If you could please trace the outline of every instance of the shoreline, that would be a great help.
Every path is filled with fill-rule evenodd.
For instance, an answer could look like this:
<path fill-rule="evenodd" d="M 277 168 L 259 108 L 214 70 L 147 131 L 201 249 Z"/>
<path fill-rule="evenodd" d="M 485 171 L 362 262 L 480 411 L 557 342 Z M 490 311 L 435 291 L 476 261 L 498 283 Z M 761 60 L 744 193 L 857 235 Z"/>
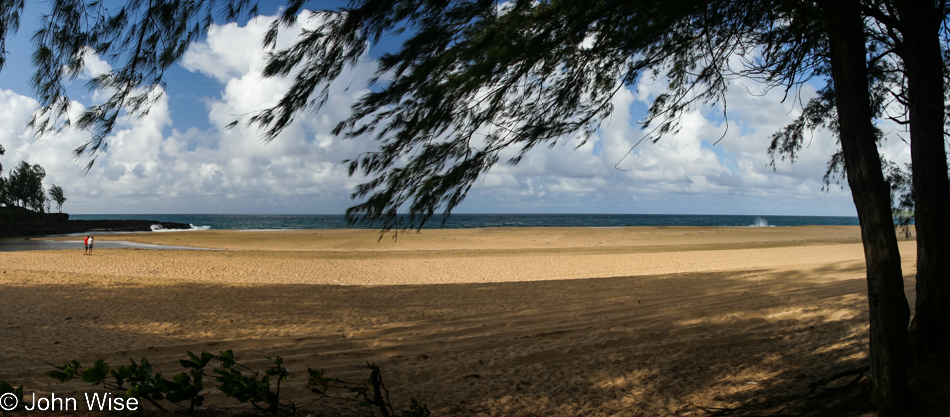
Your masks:
<path fill-rule="evenodd" d="M 124 233 L 112 232 L 96 236 L 104 239 L 125 240 L 147 243 L 161 244 L 165 242 L 206 242 L 216 245 L 257 250 L 279 250 L 289 248 L 280 241 L 286 238 L 295 247 L 303 245 L 302 250 L 319 250 L 342 247 L 355 250 L 392 249 L 402 246 L 407 249 L 443 249 L 450 247 L 473 249 L 500 249 L 523 249 L 527 247 L 575 247 L 602 244 L 606 238 L 608 246 L 639 246 L 683 244 L 683 239 L 693 240 L 687 244 L 704 243 L 708 244 L 727 243 L 754 244 L 766 242 L 785 242 L 791 244 L 814 242 L 845 243 L 861 243 L 860 226 L 838 226 L 808 225 L 804 226 L 632 226 L 604 227 L 574 226 L 458 228 L 387 231 L 382 233 L 379 229 L 200 229 Z M 30 239 L 61 240 L 69 236 L 30 236 Z M 336 240 L 325 245 L 318 241 L 323 238 Z M 261 240 L 265 244 L 255 245 L 252 238 Z"/>
<path fill-rule="evenodd" d="M 685 215 L 653 214 L 484 214 L 454 213 L 443 225 L 441 216 L 436 216 L 426 223 L 426 229 L 504 227 L 547 227 L 570 226 L 595 227 L 602 226 L 614 227 L 633 226 L 759 226 L 769 225 L 782 226 L 805 225 L 859 225 L 855 216 L 735 215 Z M 329 229 L 366 228 L 365 223 L 353 227 L 342 214 L 250 215 L 206 214 L 143 214 L 139 215 L 84 215 L 75 217 L 92 219 L 109 218 L 147 218 L 206 226 L 216 230 L 269 229 Z"/>
<path fill-rule="evenodd" d="M 0 252 L 42 251 L 57 250 L 75 251 L 83 249 L 83 240 L 50 240 L 41 238 L 13 237 L 0 237 Z M 122 240 L 104 240 L 100 237 L 94 245 L 95 249 L 136 249 L 159 250 L 197 250 L 220 251 L 224 249 L 203 248 L 183 246 L 176 246 L 141 243 Z M 82 237 L 84 235 L 71 235 L 67 237 Z M 65 237 L 67 236 L 48 236 L 51 237 Z M 95 236 L 103 236 L 98 234 Z"/>

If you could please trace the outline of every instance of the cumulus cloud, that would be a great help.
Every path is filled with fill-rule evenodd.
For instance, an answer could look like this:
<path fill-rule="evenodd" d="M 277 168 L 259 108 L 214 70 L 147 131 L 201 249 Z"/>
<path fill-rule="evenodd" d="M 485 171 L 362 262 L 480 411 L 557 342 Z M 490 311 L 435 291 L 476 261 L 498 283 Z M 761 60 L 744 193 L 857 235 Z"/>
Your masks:
<path fill-rule="evenodd" d="M 304 114 L 272 143 L 262 143 L 258 130 L 251 128 L 178 129 L 172 116 L 168 96 L 164 95 L 154 104 L 145 118 L 123 118 L 108 139 L 108 149 L 98 157 L 92 170 L 84 177 L 80 173 L 87 160 L 73 161 L 70 151 L 88 140 L 88 132 L 68 131 L 35 141 L 29 132 L 6 129 L 0 132 L 0 141 L 7 149 L 7 155 L 1 158 L 5 166 L 21 159 L 44 166 L 48 174 L 45 183 L 63 186 L 68 200 L 64 210 L 79 213 L 153 213 L 176 212 L 251 213 L 339 213 L 350 204 L 348 196 L 355 180 L 348 177 L 341 161 L 368 149 L 369 141 L 342 141 L 329 134 L 330 129 L 345 116 L 349 105 L 363 93 L 374 68 L 368 59 L 341 75 L 341 82 L 331 86 L 331 102 L 321 112 Z M 256 46 L 273 17 L 259 17 L 243 27 L 231 24 L 214 28 L 205 41 L 195 45 L 186 53 L 183 66 L 197 73 L 194 78 L 209 77 L 221 83 L 221 95 L 207 99 L 207 117 L 212 126 L 224 126 L 244 114 L 262 109 L 274 103 L 291 82 L 284 79 L 264 79 L 261 74 L 265 56 Z M 36 100 L 8 91 L 0 91 L 0 122 L 5 126 L 24 126 L 36 105 Z M 93 54 L 85 59 L 93 65 L 90 73 L 109 69 Z M 279 38 L 278 46 L 288 46 L 298 28 Z"/>
<path fill-rule="evenodd" d="M 643 116 L 643 108 L 663 87 L 663 82 L 645 82 L 619 92 L 613 99 L 614 113 L 588 142 L 581 145 L 576 138 L 564 138 L 552 147 L 537 147 L 517 166 L 500 164 L 479 180 L 457 212 L 733 213 L 738 214 L 853 214 L 853 207 L 847 190 L 820 191 L 825 164 L 837 145 L 828 132 L 818 132 L 794 164 L 780 162 L 772 169 L 766 151 L 770 134 L 796 117 L 798 109 L 794 102 L 782 102 L 782 92 L 749 93 L 750 86 L 734 83 L 727 94 L 729 124 L 716 108 L 701 108 L 684 115 L 680 132 L 652 144 L 637 123 Z M 109 147 L 86 177 L 79 174 L 86 160 L 74 161 L 69 152 L 89 139 L 87 132 L 67 131 L 38 141 L 19 129 L 0 130 L 0 141 L 8 150 L 2 160 L 5 169 L 21 159 L 43 165 L 48 173 L 46 184 L 62 185 L 69 199 L 63 209 L 77 213 L 340 213 L 353 202 L 348 197 L 359 178 L 349 178 L 341 161 L 376 147 L 368 138 L 344 140 L 329 134 L 337 122 L 347 117 L 350 105 L 364 92 L 375 65 L 366 57 L 331 86 L 329 103 L 318 112 L 303 114 L 273 142 L 263 143 L 256 128 L 198 128 L 177 124 L 167 95 L 158 101 L 144 119 L 124 119 L 109 139 Z M 181 62 L 197 81 L 219 84 L 220 93 L 205 100 L 208 126 L 225 126 L 236 118 L 275 104 L 292 81 L 261 77 L 265 56 L 257 46 L 274 17 L 261 16 L 242 26 L 232 24 L 215 27 L 204 40 L 192 46 Z M 0 126 L 24 126 L 37 101 L 0 89 Z M 904 162 L 907 148 L 896 138 L 885 143 L 882 151 L 895 161 Z M 279 46 L 288 46 L 297 30 L 287 30 L 278 39 Z M 89 55 L 94 71 L 102 71 L 105 63 Z M 806 89 L 801 93 L 806 100 L 814 91 Z"/>
<path fill-rule="evenodd" d="M 481 184 L 476 185 L 466 206 L 484 211 L 488 205 L 477 201 L 502 198 L 513 207 L 512 211 L 530 211 L 638 213 L 697 213 L 853 215 L 853 206 L 848 190 L 835 187 L 822 192 L 822 180 L 828 158 L 837 150 L 834 136 L 827 132 L 817 132 L 801 151 L 795 163 L 778 160 L 773 169 L 767 151 L 771 134 L 793 120 L 800 113 L 800 107 L 788 100 L 783 101 L 784 92 L 768 90 L 758 86 L 733 82 L 727 94 L 728 121 L 718 107 L 696 109 L 683 115 L 679 133 L 664 136 L 654 144 L 638 123 L 644 116 L 644 109 L 661 90 L 664 83 L 646 80 L 630 88 L 621 90 L 613 99 L 614 113 L 587 144 L 576 150 L 567 143 L 551 149 L 536 149 L 517 167 L 496 167 Z M 807 85 L 801 93 L 805 101 L 815 92 Z M 532 199 L 516 197 L 531 195 Z"/>
<path fill-rule="evenodd" d="M 113 68 L 105 61 L 99 58 L 95 51 L 90 48 L 85 48 L 83 53 L 84 71 L 81 77 L 86 79 L 93 78 L 109 71 Z"/>

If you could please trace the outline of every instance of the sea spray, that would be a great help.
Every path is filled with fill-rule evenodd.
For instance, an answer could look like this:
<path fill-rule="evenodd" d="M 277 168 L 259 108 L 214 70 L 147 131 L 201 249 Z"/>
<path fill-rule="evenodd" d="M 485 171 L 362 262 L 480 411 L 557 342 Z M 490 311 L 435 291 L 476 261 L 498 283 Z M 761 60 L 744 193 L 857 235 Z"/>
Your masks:
<path fill-rule="evenodd" d="M 168 229 L 164 228 L 161 224 L 154 224 L 150 226 L 152 232 L 160 232 L 183 231 L 206 230 L 210 230 L 212 226 L 196 226 L 193 224 L 189 224 L 191 228 L 187 229 Z"/>
<path fill-rule="evenodd" d="M 750 227 L 774 227 L 770 225 L 766 222 L 768 221 L 761 217 L 756 217 L 755 221 L 753 223 Z"/>

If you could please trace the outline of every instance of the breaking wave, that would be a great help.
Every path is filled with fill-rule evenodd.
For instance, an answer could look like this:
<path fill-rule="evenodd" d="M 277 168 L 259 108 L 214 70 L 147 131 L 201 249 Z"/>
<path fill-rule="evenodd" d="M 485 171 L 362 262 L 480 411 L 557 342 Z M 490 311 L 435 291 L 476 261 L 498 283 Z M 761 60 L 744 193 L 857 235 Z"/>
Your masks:
<path fill-rule="evenodd" d="M 211 229 L 211 226 L 197 226 L 190 224 L 190 229 L 168 229 L 164 228 L 161 224 L 154 224 L 150 226 L 152 232 L 159 232 L 182 231 L 205 230 Z"/>
<path fill-rule="evenodd" d="M 773 226 L 768 224 L 768 223 L 765 219 L 761 217 L 757 217 L 754 222 L 749 226 L 752 227 L 775 227 Z"/>

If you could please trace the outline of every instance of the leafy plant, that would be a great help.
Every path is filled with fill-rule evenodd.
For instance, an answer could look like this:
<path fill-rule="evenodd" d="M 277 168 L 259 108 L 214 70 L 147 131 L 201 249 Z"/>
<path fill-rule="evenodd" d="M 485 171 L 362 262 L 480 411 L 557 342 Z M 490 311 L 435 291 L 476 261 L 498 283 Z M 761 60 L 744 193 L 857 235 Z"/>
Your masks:
<path fill-rule="evenodd" d="M 10 384 L 4 381 L 0 381 L 0 395 L 13 394 L 16 400 L 14 404 L 19 404 L 23 403 L 23 385 L 15 388 Z M 8 407 L 12 405 L 6 402 L 5 402 L 1 405 L 4 407 Z M 0 147 L 0 151 L 2 151 L 2 147 Z"/>
<path fill-rule="evenodd" d="M 59 371 L 48 371 L 47 375 L 64 382 L 78 376 L 84 382 L 95 385 L 100 385 L 109 390 L 115 391 L 127 398 L 144 399 L 162 411 L 166 411 L 159 401 L 168 401 L 193 413 L 195 409 L 203 403 L 204 397 L 201 393 L 203 389 L 203 369 L 211 358 L 203 353 L 200 358 L 188 351 L 189 360 L 182 360 L 178 362 L 191 370 L 173 375 L 170 380 L 163 377 L 162 373 L 155 373 L 147 358 L 143 358 L 138 364 L 133 358 L 128 365 L 122 365 L 114 369 L 100 359 L 93 366 L 83 369 L 78 361 L 68 362 L 62 366 L 53 366 Z"/>
<path fill-rule="evenodd" d="M 282 411 L 292 414 L 296 412 L 296 407 L 292 402 L 281 398 L 281 384 L 288 379 L 290 372 L 283 364 L 283 357 L 266 357 L 272 365 L 260 372 L 239 363 L 232 350 L 225 350 L 216 355 L 206 352 L 195 354 L 189 351 L 186 358 L 177 362 L 185 370 L 167 379 L 160 373 L 155 373 L 147 358 L 142 358 L 140 363 L 131 358 L 129 364 L 113 368 L 100 359 L 91 366 L 85 368 L 77 361 L 66 362 L 63 366 L 52 365 L 56 370 L 45 373 L 63 383 L 77 377 L 86 383 L 100 386 L 115 391 L 126 398 L 136 398 L 147 401 L 165 413 L 164 402 L 170 402 L 192 414 L 202 405 L 206 394 L 205 381 L 211 381 L 208 388 L 215 388 L 228 397 L 234 398 L 241 402 L 248 402 L 257 408 L 275 414 Z M 408 410 L 397 412 L 392 405 L 388 391 L 382 381 L 380 368 L 374 364 L 367 363 L 363 368 L 370 371 L 369 379 L 359 384 L 345 382 L 339 378 L 326 376 L 323 370 L 308 369 L 308 390 L 325 398 L 333 398 L 347 402 L 354 401 L 361 407 L 368 408 L 371 416 L 394 417 L 427 417 L 431 414 L 425 405 L 412 398 Z M 13 392 L 22 398 L 22 387 L 15 391 L 9 384 L 0 382 L 0 393 Z"/>
<path fill-rule="evenodd" d="M 219 390 L 226 395 L 237 399 L 242 402 L 249 402 L 256 407 L 265 409 L 258 404 L 262 403 L 267 405 L 266 409 L 270 412 L 275 413 L 281 409 L 280 392 L 280 385 L 289 375 L 289 371 L 282 365 L 283 359 L 279 356 L 274 358 L 265 357 L 275 365 L 264 370 L 265 375 L 259 378 L 257 372 L 237 363 L 231 350 L 226 350 L 215 358 L 222 362 L 222 367 L 214 370 Z M 275 391 L 271 391 L 270 377 L 276 377 Z M 291 413 L 296 410 L 292 403 L 287 407 Z M 242 369 L 247 373 L 242 373 Z"/>
<path fill-rule="evenodd" d="M 410 408 L 398 414 L 392 406 L 388 391 L 383 383 L 380 368 L 374 364 L 368 363 L 362 368 L 370 371 L 370 378 L 362 384 L 351 384 L 334 377 L 326 377 L 323 370 L 308 369 L 309 376 L 308 387 L 311 391 L 326 397 L 331 397 L 330 390 L 339 389 L 344 390 L 353 395 L 361 407 L 369 408 L 371 415 L 375 416 L 377 411 L 381 417 L 401 416 L 406 417 L 430 417 L 430 412 L 426 406 L 420 403 L 414 398 L 410 398 Z"/>

